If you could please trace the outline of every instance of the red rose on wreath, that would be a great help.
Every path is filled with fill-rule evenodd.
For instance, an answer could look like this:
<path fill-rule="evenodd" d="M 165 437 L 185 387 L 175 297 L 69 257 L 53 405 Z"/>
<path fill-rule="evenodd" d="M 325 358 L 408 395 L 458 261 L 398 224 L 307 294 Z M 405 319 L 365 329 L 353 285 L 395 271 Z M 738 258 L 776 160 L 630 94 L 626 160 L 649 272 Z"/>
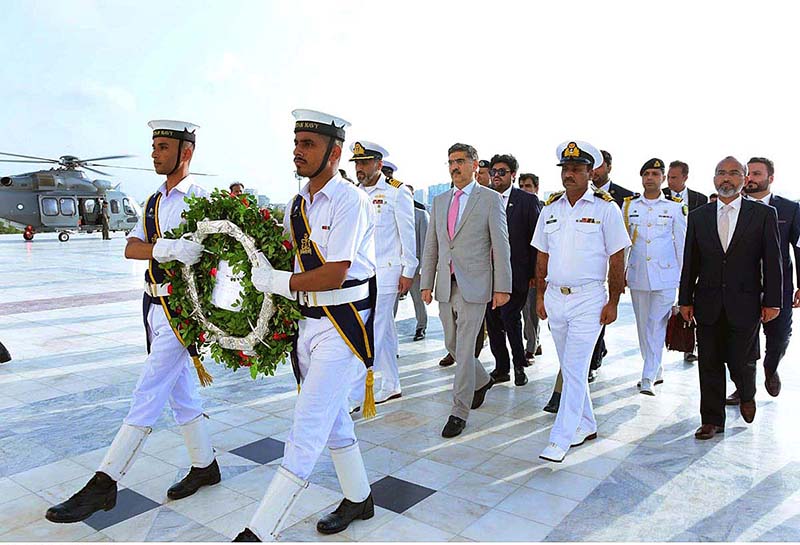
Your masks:
<path fill-rule="evenodd" d="M 249 204 L 248 201 L 246 197 L 242 196 L 240 200 L 246 206 L 250 205 Z"/>
<path fill-rule="evenodd" d="M 168 294 L 171 295 L 172 295 L 173 291 L 173 288 L 171 284 L 168 284 L 167 289 Z"/>
<path fill-rule="evenodd" d="M 292 247 L 292 243 L 288 240 L 281 241 L 283 246 L 287 251 L 291 251 L 293 246 Z"/>
<path fill-rule="evenodd" d="M 207 338 L 205 332 L 201 332 L 198 337 L 200 342 L 203 343 L 205 343 Z"/>
<path fill-rule="evenodd" d="M 270 215 L 270 211 L 266 208 L 261 210 L 261 214 L 263 219 L 265 220 L 269 220 L 271 216 Z"/>
<path fill-rule="evenodd" d="M 242 351 L 239 351 L 238 355 L 239 355 L 241 365 L 247 367 L 249 367 L 253 364 L 249 361 L 250 357 Z"/>
<path fill-rule="evenodd" d="M 217 269 L 216 267 L 212 267 L 209 272 L 210 276 L 216 278 L 217 273 Z"/>

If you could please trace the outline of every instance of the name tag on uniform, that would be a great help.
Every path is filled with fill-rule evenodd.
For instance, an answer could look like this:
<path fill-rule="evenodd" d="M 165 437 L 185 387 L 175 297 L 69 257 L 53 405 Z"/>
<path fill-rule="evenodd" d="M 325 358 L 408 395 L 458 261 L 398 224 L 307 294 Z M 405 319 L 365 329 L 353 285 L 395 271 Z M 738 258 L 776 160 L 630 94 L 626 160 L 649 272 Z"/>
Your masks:
<path fill-rule="evenodd" d="M 658 217 L 660 218 L 671 219 L 672 216 L 668 214 L 660 214 Z"/>
<path fill-rule="evenodd" d="M 630 214 L 629 217 L 632 218 L 638 218 L 639 216 L 639 214 L 637 213 L 635 214 Z"/>
<path fill-rule="evenodd" d="M 600 224 L 601 222 L 600 220 L 593 218 L 581 218 L 577 220 L 575 222 L 582 223 Z"/>
<path fill-rule="evenodd" d="M 556 218 L 551 218 L 547 220 L 546 220 L 545 224 L 550 224 L 555 223 L 559 220 Z"/>

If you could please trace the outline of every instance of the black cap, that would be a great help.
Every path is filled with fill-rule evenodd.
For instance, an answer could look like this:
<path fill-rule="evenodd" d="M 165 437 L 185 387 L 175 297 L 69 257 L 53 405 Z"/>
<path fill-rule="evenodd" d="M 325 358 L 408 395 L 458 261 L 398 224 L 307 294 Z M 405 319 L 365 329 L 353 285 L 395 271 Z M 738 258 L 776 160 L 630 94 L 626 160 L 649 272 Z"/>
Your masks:
<path fill-rule="evenodd" d="M 642 176 L 646 170 L 651 169 L 659 169 L 663 174 L 665 171 L 665 166 L 663 161 L 657 158 L 653 158 L 645 162 L 642 166 L 640 170 L 640 176 Z"/>
<path fill-rule="evenodd" d="M 479 166 L 479 168 L 489 168 L 490 166 L 490 161 L 488 160 L 479 160 L 478 164 Z"/>

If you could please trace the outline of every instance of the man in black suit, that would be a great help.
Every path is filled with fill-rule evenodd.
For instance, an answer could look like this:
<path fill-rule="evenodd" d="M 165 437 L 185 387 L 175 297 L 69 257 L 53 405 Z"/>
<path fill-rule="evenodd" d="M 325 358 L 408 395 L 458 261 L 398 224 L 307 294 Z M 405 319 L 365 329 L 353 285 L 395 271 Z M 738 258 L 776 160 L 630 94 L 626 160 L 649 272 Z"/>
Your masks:
<path fill-rule="evenodd" d="M 783 284 L 781 311 L 777 318 L 763 325 L 766 341 L 766 349 L 763 362 L 765 377 L 765 387 L 770 396 L 777 397 L 781 389 L 781 383 L 777 368 L 788 347 L 792 329 L 792 309 L 800 307 L 800 290 L 794 291 L 793 277 L 794 273 L 790 250 L 790 245 L 794 252 L 799 286 L 800 284 L 800 263 L 797 244 L 800 233 L 800 204 L 771 193 L 771 187 L 774 177 L 774 166 L 771 160 L 763 157 L 753 157 L 748 163 L 748 174 L 744 191 L 747 198 L 774 207 L 777 213 L 782 260 Z M 727 404 L 734 405 L 739 403 L 738 391 L 728 397 Z"/>
<path fill-rule="evenodd" d="M 675 160 L 670 163 L 667 178 L 668 185 L 662 191 L 666 197 L 674 197 L 681 198 L 683 202 L 687 204 L 689 212 L 702 205 L 708 203 L 708 198 L 701 193 L 692 190 L 687 187 L 687 183 L 689 172 L 689 165 L 683 161 Z M 684 361 L 693 362 L 697 361 L 697 357 L 693 351 L 684 353 Z"/>
<path fill-rule="evenodd" d="M 634 194 L 633 192 L 616 184 L 610 180 L 609 176 L 612 169 L 612 156 L 607 150 L 600 150 L 604 160 L 602 165 L 593 171 L 592 178 L 593 185 L 598 189 L 605 191 L 611 195 L 617 205 L 622 208 L 625 198 Z M 605 326 L 603 326 L 592 356 L 588 379 L 590 383 L 595 380 L 603 359 L 607 352 L 604 338 L 605 336 Z"/>
<path fill-rule="evenodd" d="M 755 394 L 756 361 L 759 356 L 757 342 L 760 322 L 767 323 L 780 314 L 783 283 L 777 216 L 775 209 L 742 198 L 740 193 L 744 185 L 746 169 L 737 159 L 729 156 L 718 163 L 715 173 L 714 182 L 720 201 L 701 206 L 689 215 L 679 295 L 680 312 L 686 321 L 696 320 L 698 343 L 702 425 L 694 432 L 697 439 L 709 439 L 725 430 L 725 363 L 740 395 L 740 412 L 746 423 L 752 422 L 756 413 Z"/>
<path fill-rule="evenodd" d="M 667 175 L 667 181 L 668 185 L 662 189 L 665 196 L 681 198 L 688 206 L 690 212 L 702 205 L 708 203 L 708 198 L 703 194 L 686 187 L 689 173 L 689 167 L 687 163 L 677 160 L 670 163 Z"/>
<path fill-rule="evenodd" d="M 510 301 L 503 306 L 492 309 L 492 303 L 487 304 L 486 321 L 490 347 L 495 359 L 495 368 L 490 374 L 496 383 L 510 381 L 510 362 L 506 342 L 506 337 L 511 347 L 515 380 L 515 385 L 522 386 L 528 382 L 524 369 L 527 363 L 522 335 L 521 312 L 527 300 L 529 285 L 535 278 L 536 249 L 530 244 L 539 215 L 538 198 L 512 186 L 518 170 L 518 162 L 512 154 L 493 155 L 490 164 L 491 187 L 501 195 L 506 211 L 512 275 L 512 289 Z"/>

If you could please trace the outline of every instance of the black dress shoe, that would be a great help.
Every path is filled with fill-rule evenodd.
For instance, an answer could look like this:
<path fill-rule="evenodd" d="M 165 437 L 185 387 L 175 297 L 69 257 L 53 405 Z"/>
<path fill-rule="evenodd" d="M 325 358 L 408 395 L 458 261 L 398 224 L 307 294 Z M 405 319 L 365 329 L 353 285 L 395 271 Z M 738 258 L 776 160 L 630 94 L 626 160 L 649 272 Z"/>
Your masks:
<path fill-rule="evenodd" d="M 442 437 L 449 438 L 455 437 L 459 435 L 464 430 L 466 425 L 466 421 L 460 418 L 450 415 L 446 424 L 442 431 Z"/>
<path fill-rule="evenodd" d="M 766 378 L 765 383 L 765 387 L 770 396 L 776 397 L 780 394 L 781 388 L 781 382 L 777 371 L 770 376 Z"/>
<path fill-rule="evenodd" d="M 249 528 L 246 528 L 236 536 L 233 540 L 233 542 L 262 542 Z"/>
<path fill-rule="evenodd" d="M 590 369 L 588 375 L 588 382 L 591 383 L 595 381 L 598 375 L 598 370 L 596 369 Z"/>
<path fill-rule="evenodd" d="M 698 358 L 695 354 L 691 352 L 686 352 L 688 353 L 684 353 L 684 360 L 687 362 L 695 362 L 699 359 Z"/>
<path fill-rule="evenodd" d="M 494 379 L 490 376 L 489 382 L 485 385 L 474 392 L 474 396 L 472 402 L 471 409 L 478 409 L 483 404 L 487 392 L 495 383 Z"/>
<path fill-rule="evenodd" d="M 490 377 L 493 379 L 494 383 L 502 383 L 510 381 L 510 373 L 500 373 L 496 371 L 498 370 L 494 370 L 490 372 Z"/>
<path fill-rule="evenodd" d="M 523 386 L 528 383 L 528 379 L 523 369 L 515 369 L 515 386 Z"/>
<path fill-rule="evenodd" d="M 323 534 L 334 534 L 342 531 L 346 529 L 352 521 L 359 519 L 366 520 L 374 517 L 374 504 L 371 492 L 367 499 L 359 503 L 355 503 L 345 498 L 334 512 L 326 515 L 317 522 L 317 531 Z"/>
<path fill-rule="evenodd" d="M 205 468 L 199 468 L 192 466 L 188 474 L 182 479 L 169 488 L 167 494 L 168 498 L 174 500 L 181 499 L 192 495 L 198 491 L 201 487 L 205 486 L 218 484 L 221 480 L 220 470 L 216 459 L 210 465 Z"/>
<path fill-rule="evenodd" d="M 424 328 L 417 328 L 415 334 L 413 338 L 413 341 L 417 341 L 422 340 L 425 338 L 426 333 L 426 329 Z"/>
<path fill-rule="evenodd" d="M 81 490 L 64 502 L 51 507 L 46 511 L 46 519 L 55 523 L 71 523 L 83 521 L 96 512 L 102 510 L 108 511 L 115 507 L 117 495 L 117 483 L 104 473 L 98 471 Z"/>
<path fill-rule="evenodd" d="M 740 398 L 737 389 L 737 391 L 734 391 L 731 395 L 726 398 L 725 404 L 729 406 L 736 406 L 740 405 Z"/>
<path fill-rule="evenodd" d="M 440 360 L 439 365 L 439 366 L 446 367 L 453 365 L 455 361 L 454 357 L 450 354 L 448 353 L 445 357 Z"/>
<path fill-rule="evenodd" d="M 526 360 L 530 360 L 534 359 L 535 356 L 533 352 L 527 351 L 525 353 L 525 358 Z"/>
<path fill-rule="evenodd" d="M 547 404 L 543 409 L 546 412 L 554 414 L 558 412 L 560 405 L 561 392 L 553 392 L 551 397 Z"/>
<path fill-rule="evenodd" d="M 542 349 L 540 344 L 536 349 L 534 355 L 537 356 L 541 356 L 542 354 Z"/>

